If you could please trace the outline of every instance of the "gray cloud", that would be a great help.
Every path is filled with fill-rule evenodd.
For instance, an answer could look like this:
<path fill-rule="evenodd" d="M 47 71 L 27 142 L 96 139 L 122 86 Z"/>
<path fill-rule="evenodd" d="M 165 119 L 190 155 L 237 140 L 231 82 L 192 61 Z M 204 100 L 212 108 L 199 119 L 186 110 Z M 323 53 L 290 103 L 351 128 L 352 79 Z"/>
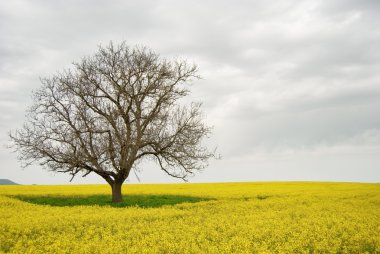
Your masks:
<path fill-rule="evenodd" d="M 24 111 L 30 102 L 30 92 L 39 86 L 39 77 L 47 76 L 60 69 L 69 67 L 71 62 L 93 52 L 99 44 L 124 40 L 131 44 L 145 44 L 167 57 L 183 57 L 198 64 L 203 79 L 195 82 L 191 99 L 203 101 L 207 122 L 214 126 L 214 135 L 208 142 L 218 145 L 224 163 L 214 162 L 205 174 L 196 177 L 194 181 L 224 181 L 229 179 L 230 167 L 234 167 L 237 175 L 245 176 L 235 180 L 259 179 L 270 180 L 271 174 L 274 180 L 286 179 L 372 181 L 379 181 L 380 149 L 380 118 L 378 112 L 380 105 L 380 51 L 378 46 L 380 41 L 379 21 L 380 3 L 376 0 L 362 0 L 278 1 L 274 4 L 267 1 L 195 1 L 191 2 L 167 0 L 155 1 L 32 1 L 17 0 L 0 3 L 0 108 L 0 141 L 5 144 L 7 131 L 21 125 L 23 121 Z M 22 177 L 32 171 L 18 171 L 19 165 L 6 149 L 1 148 L 0 152 L 6 168 L 0 171 L 0 178 Z M 341 177 L 342 169 L 338 168 L 341 159 L 350 160 L 350 165 L 363 164 L 361 176 L 352 165 L 348 178 Z M 306 168 L 306 161 L 319 160 L 326 169 L 319 175 Z M 68 179 L 44 175 L 42 182 L 63 182 Z M 144 175 L 148 181 L 168 181 L 163 175 L 154 175 L 157 179 L 150 177 L 151 172 Z M 247 173 L 249 167 L 255 168 L 255 163 L 268 173 L 262 174 L 259 169 Z M 292 156 L 282 159 L 290 150 Z M 285 169 L 280 172 L 276 169 L 279 165 Z M 93 178 L 79 181 L 97 181 Z"/>

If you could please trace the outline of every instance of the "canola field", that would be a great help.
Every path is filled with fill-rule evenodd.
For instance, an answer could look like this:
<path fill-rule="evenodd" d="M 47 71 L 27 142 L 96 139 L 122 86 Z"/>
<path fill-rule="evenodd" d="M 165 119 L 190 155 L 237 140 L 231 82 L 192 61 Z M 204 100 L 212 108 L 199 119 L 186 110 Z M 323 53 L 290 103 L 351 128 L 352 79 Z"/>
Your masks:
<path fill-rule="evenodd" d="M 0 186 L 0 253 L 380 253 L 380 184 L 296 182 L 269 182 L 265 183 L 174 184 L 157 185 L 135 184 L 125 184 L 123 190 L 125 202 L 115 206 L 110 203 L 110 187 L 105 185 L 29 186 Z"/>

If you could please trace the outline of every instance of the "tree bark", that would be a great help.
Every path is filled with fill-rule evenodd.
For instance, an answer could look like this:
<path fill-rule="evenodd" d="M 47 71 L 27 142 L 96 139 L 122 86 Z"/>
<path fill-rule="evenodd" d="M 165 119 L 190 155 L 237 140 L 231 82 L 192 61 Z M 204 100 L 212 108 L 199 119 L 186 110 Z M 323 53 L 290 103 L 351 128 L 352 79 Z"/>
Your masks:
<path fill-rule="evenodd" d="M 122 196 L 122 184 L 116 181 L 111 185 L 112 189 L 112 202 L 114 203 L 118 203 L 123 201 Z"/>

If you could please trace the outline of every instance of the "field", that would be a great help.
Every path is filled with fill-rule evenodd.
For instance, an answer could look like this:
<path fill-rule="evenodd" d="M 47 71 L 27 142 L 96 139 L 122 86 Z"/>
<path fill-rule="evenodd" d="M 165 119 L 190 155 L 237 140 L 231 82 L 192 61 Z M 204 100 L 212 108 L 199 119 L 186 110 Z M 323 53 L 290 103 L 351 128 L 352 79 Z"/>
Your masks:
<path fill-rule="evenodd" d="M 123 188 L 125 202 L 113 206 L 110 202 L 110 188 L 105 185 L 43 186 L 0 186 L 0 252 L 8 253 L 380 253 L 380 184 L 326 183 L 230 183 L 208 184 L 173 184 L 161 185 L 125 184 Z"/>

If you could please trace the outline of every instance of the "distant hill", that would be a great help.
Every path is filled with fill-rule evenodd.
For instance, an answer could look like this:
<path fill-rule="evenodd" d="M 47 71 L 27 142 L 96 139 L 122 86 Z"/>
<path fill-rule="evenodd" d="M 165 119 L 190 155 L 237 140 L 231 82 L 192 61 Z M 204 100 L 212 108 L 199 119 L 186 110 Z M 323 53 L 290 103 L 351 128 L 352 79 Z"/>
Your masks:
<path fill-rule="evenodd" d="M 0 185 L 20 185 L 8 179 L 0 179 Z"/>

